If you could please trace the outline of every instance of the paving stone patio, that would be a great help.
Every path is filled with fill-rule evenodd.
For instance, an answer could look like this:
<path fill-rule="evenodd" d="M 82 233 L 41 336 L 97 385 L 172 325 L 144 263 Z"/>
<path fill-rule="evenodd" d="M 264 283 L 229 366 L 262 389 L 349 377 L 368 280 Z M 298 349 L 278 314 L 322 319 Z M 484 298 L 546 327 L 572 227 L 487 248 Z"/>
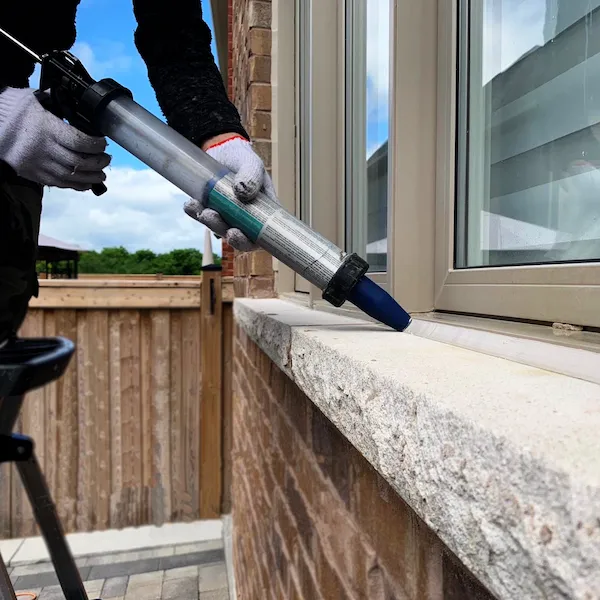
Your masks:
<path fill-rule="evenodd" d="M 97 598 L 104 600 L 229 600 L 229 596 L 223 542 L 218 540 L 181 544 L 110 554 L 94 555 L 76 559 L 90 600 Z M 39 561 L 32 563 L 22 563 L 8 569 L 16 592 L 33 592 L 38 595 L 37 600 L 65 600 L 50 562 Z"/>

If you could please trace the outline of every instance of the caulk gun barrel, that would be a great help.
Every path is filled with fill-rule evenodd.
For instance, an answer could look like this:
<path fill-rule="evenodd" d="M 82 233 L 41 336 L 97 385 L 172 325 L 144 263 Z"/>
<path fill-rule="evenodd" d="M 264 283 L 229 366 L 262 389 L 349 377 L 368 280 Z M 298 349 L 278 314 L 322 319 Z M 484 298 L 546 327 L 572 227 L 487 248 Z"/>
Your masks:
<path fill-rule="evenodd" d="M 286 211 L 281 205 L 262 193 L 249 204 L 241 203 L 234 194 L 232 174 L 206 153 L 139 105 L 130 96 L 120 95 L 106 103 L 97 116 L 96 122 L 101 132 L 127 150 L 190 197 L 202 201 L 205 206 L 216 210 L 230 226 L 238 228 L 250 239 L 308 281 L 323 291 L 323 298 L 335 306 L 340 306 L 348 299 L 368 314 L 398 330 L 405 330 L 410 318 L 380 287 L 364 277 L 369 265 L 355 254 L 348 254 Z"/>
<path fill-rule="evenodd" d="M 122 96 L 110 101 L 99 118 L 99 127 L 107 137 L 115 141 L 192 198 L 199 199 L 219 212 L 229 225 L 240 228 L 248 237 L 323 291 L 345 261 L 346 255 L 342 250 L 312 230 L 262 193 L 251 203 L 244 205 L 234 197 L 231 174 L 218 162 L 128 97 Z"/>

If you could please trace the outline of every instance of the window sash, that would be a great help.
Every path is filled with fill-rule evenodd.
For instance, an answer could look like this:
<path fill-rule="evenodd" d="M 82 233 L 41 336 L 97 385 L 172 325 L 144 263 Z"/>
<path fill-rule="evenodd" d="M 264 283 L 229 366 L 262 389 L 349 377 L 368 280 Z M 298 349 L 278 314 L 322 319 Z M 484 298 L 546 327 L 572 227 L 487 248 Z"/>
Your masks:
<path fill-rule="evenodd" d="M 450 3 L 440 0 L 438 15 L 438 118 L 437 141 L 436 245 L 435 292 L 434 308 L 438 310 L 546 322 L 560 322 L 600 328 L 600 264 L 594 262 L 573 264 L 548 264 L 537 266 L 467 268 L 458 270 L 454 268 L 457 167 L 456 148 L 458 98 L 457 66 L 459 57 L 458 46 L 461 41 L 458 16 L 458 0 Z"/>

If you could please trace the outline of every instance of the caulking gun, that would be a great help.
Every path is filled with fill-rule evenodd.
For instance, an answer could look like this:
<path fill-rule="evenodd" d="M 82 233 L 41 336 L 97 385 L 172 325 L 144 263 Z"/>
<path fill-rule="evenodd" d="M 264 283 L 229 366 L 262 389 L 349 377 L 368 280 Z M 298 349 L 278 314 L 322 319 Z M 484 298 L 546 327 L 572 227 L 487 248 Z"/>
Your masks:
<path fill-rule="evenodd" d="M 409 314 L 367 276 L 369 264 L 356 253 L 347 253 L 310 228 L 261 192 L 254 201 L 246 204 L 236 199 L 233 189 L 233 176 L 224 166 L 134 101 L 130 91 L 110 78 L 95 81 L 76 57 L 68 51 L 56 51 L 40 56 L 0 28 L 0 33 L 41 64 L 40 91 L 49 93 L 49 110 L 85 133 L 108 138 L 118 144 L 189 196 L 218 212 L 229 225 L 240 229 L 247 237 L 322 291 L 323 298 L 337 308 L 349 301 L 370 316 L 398 331 L 404 331 L 411 322 Z M 99 196 L 107 190 L 101 183 L 92 190 Z"/>

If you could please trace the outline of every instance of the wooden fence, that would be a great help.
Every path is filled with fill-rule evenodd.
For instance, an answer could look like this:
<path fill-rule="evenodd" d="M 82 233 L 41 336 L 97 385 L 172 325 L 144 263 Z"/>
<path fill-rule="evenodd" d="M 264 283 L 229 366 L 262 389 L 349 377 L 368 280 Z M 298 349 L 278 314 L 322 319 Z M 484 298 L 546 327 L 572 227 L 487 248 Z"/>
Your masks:
<path fill-rule="evenodd" d="M 230 386 L 222 374 L 229 374 L 232 284 L 209 272 L 203 283 L 200 279 L 155 281 L 129 280 L 41 280 L 40 298 L 31 301 L 30 310 L 21 332 L 23 336 L 64 336 L 76 342 L 77 350 L 66 373 L 59 381 L 27 395 L 17 430 L 35 438 L 37 453 L 67 532 L 95 530 L 217 517 L 226 499 L 222 482 L 224 474 L 223 447 L 227 448 Z M 0 539 L 39 534 L 15 467 L 3 464 L 0 471 Z M 213 284 L 213 303 L 207 279 L 214 279 Z"/>

